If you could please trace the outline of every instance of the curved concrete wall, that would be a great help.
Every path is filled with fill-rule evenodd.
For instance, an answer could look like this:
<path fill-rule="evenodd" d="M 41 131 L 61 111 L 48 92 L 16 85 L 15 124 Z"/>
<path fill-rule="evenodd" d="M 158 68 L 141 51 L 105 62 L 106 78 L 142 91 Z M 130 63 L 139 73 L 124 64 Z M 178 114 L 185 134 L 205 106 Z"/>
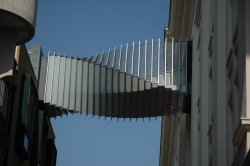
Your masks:
<path fill-rule="evenodd" d="M 36 17 L 37 7 L 37 0 L 25 0 L 19 1 L 21 0 L 0 0 L 0 18 L 1 22 L 0 24 L 0 28 L 12 29 L 16 30 L 17 36 L 17 41 L 16 39 L 17 44 L 22 44 L 27 41 L 31 39 L 33 37 L 35 30 Z"/>

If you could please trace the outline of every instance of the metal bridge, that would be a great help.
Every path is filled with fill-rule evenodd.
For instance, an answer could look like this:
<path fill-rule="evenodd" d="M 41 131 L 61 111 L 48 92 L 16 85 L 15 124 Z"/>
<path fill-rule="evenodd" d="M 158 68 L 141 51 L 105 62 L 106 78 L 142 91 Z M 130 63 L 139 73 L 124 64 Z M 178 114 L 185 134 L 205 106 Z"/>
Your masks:
<path fill-rule="evenodd" d="M 110 49 L 106 52 L 104 51 L 94 56 L 87 58 L 83 58 L 71 57 L 54 53 L 49 53 L 47 57 L 42 57 L 39 81 L 39 99 L 43 100 L 50 116 L 59 116 L 70 113 L 83 113 L 87 115 L 108 117 L 115 118 L 140 118 L 161 116 L 170 114 L 177 111 L 182 112 L 190 112 L 189 103 L 190 98 L 188 94 L 189 87 L 189 83 L 188 79 L 190 76 L 188 69 L 189 64 L 188 60 L 191 55 L 190 42 L 176 42 L 172 39 L 161 42 L 159 38 L 158 42 L 153 40 L 149 42 L 147 40 L 143 43 L 139 42 L 131 45 L 122 45 L 118 48 Z"/>

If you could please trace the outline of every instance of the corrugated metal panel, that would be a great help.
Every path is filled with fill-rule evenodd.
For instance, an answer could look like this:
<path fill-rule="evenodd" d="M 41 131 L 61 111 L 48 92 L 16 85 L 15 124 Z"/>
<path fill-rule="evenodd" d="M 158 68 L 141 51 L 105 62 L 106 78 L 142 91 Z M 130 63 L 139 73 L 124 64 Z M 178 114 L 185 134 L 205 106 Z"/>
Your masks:
<path fill-rule="evenodd" d="M 100 73 L 101 78 L 100 83 L 101 81 L 100 88 L 100 114 L 98 115 L 102 116 L 105 116 L 106 114 L 106 82 L 107 84 L 106 79 L 106 68 L 107 70 L 106 66 L 101 66 L 101 75 Z"/>
<path fill-rule="evenodd" d="M 113 78 L 112 82 L 113 86 L 113 92 L 112 97 L 113 105 L 113 109 L 112 116 L 114 117 L 118 117 L 119 105 L 119 98 L 118 100 L 119 96 L 119 71 L 117 70 L 113 70 Z"/>
<path fill-rule="evenodd" d="M 45 89 L 46 87 L 45 94 L 45 102 L 48 103 L 51 101 L 52 85 L 53 78 L 54 62 L 54 56 L 48 56 L 47 74 L 46 81 L 46 83 L 45 87 L 46 85 Z"/>
<path fill-rule="evenodd" d="M 64 89 L 65 83 L 65 79 L 66 75 L 65 77 L 66 69 L 66 57 L 61 57 L 60 60 L 60 64 L 59 69 L 60 71 L 59 76 L 58 89 L 57 104 L 58 107 L 62 108 L 63 106 L 64 93 L 65 87 Z"/>
<path fill-rule="evenodd" d="M 63 108 L 67 110 L 69 109 L 69 103 L 70 87 L 70 81 L 71 65 L 71 58 L 67 57 L 66 60 L 65 76 L 64 81 L 64 95 L 63 104 Z"/>
<path fill-rule="evenodd" d="M 55 56 L 54 59 L 54 68 L 53 73 L 52 88 L 52 94 L 51 103 L 52 105 L 56 105 L 57 103 L 58 90 L 59 74 L 60 68 L 59 70 L 60 64 L 60 56 Z"/>
<path fill-rule="evenodd" d="M 95 64 L 95 75 L 94 90 L 94 115 L 99 115 L 100 107 L 100 96 L 99 98 L 100 94 L 100 64 Z"/>
<path fill-rule="evenodd" d="M 125 98 L 126 98 L 125 103 L 125 109 L 126 107 L 125 113 L 125 117 L 128 118 L 130 117 L 131 113 L 131 96 L 132 84 L 131 86 L 132 82 L 132 76 L 130 74 L 126 74 L 126 81 L 125 86 L 126 84 L 125 91 L 126 89 Z"/>
<path fill-rule="evenodd" d="M 75 110 L 75 106 L 76 92 L 76 77 L 77 71 L 76 73 L 77 67 L 77 59 L 72 59 L 71 63 L 71 67 L 70 78 L 69 76 L 70 80 L 70 92 L 69 105 L 69 109 L 70 111 L 74 111 Z"/>
<path fill-rule="evenodd" d="M 138 76 L 132 76 L 132 90 L 131 95 L 132 93 L 131 100 L 131 117 L 136 117 L 138 116 L 138 112 L 136 111 L 138 111 L 137 107 L 138 103 L 138 88 L 139 80 Z"/>
<path fill-rule="evenodd" d="M 119 116 L 121 117 L 125 117 L 125 73 L 123 72 L 119 72 Z"/>
<path fill-rule="evenodd" d="M 106 82 L 107 80 L 106 88 L 107 92 L 106 90 L 107 96 L 106 95 L 107 99 L 107 104 L 106 108 L 107 106 L 106 115 L 107 117 L 111 117 L 112 111 L 112 102 L 113 86 L 113 79 L 112 77 L 113 73 L 112 68 L 107 68 Z"/>
<path fill-rule="evenodd" d="M 76 76 L 77 74 L 76 81 L 76 98 L 75 105 L 76 103 L 75 110 L 76 112 L 80 112 L 82 108 L 82 99 L 81 101 L 82 97 L 81 93 L 82 91 L 82 81 L 83 61 L 80 59 L 78 59 L 77 62 L 77 67 Z"/>
<path fill-rule="evenodd" d="M 82 78 L 83 82 L 82 83 L 82 108 L 81 112 L 86 113 L 87 113 L 87 108 L 88 98 L 87 94 L 88 90 L 88 67 L 89 63 L 88 60 L 84 60 L 83 63 Z"/>
<path fill-rule="evenodd" d="M 87 113 L 92 115 L 94 112 L 94 76 L 95 72 L 94 71 L 95 67 L 94 66 L 94 62 L 90 62 L 89 64 L 88 75 L 88 109 Z"/>

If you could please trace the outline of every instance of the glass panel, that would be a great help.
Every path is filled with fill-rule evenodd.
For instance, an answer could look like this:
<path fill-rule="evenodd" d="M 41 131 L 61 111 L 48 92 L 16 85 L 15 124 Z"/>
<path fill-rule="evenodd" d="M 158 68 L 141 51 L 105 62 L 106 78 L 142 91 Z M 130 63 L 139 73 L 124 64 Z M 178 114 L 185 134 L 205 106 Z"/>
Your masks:
<path fill-rule="evenodd" d="M 139 49 L 139 45 L 135 45 L 134 48 L 134 56 L 133 65 L 134 63 L 133 68 L 133 74 L 134 76 L 138 76 L 138 61 Z"/>
<path fill-rule="evenodd" d="M 119 70 L 119 66 L 120 54 L 120 49 L 116 49 L 115 52 L 114 64 L 113 68 L 115 69 L 113 70 Z"/>
<path fill-rule="evenodd" d="M 126 73 L 129 74 L 133 73 L 132 72 L 132 60 L 133 62 L 132 57 L 132 47 L 130 46 L 128 47 L 127 56 L 127 69 Z"/>
<path fill-rule="evenodd" d="M 24 140 L 23 144 L 26 151 L 27 152 L 28 152 L 29 142 L 29 140 L 25 132 L 24 136 Z"/>
<path fill-rule="evenodd" d="M 104 66 L 106 66 L 108 62 L 108 52 L 104 52 L 102 61 L 101 65 Z"/>
<path fill-rule="evenodd" d="M 109 53 L 109 57 L 107 65 L 107 67 L 111 68 L 112 66 L 113 68 L 112 64 L 113 66 L 114 58 L 114 51 L 110 51 Z"/>
<path fill-rule="evenodd" d="M 153 46 L 153 78 L 152 82 L 157 83 L 158 83 L 158 42 L 155 42 Z"/>
<path fill-rule="evenodd" d="M 127 60 L 126 57 L 126 47 L 122 47 L 121 54 L 120 66 L 120 70 L 121 72 L 125 72 L 126 66 L 125 64 Z"/>
<path fill-rule="evenodd" d="M 172 42 L 168 42 L 166 46 L 166 65 L 165 63 L 166 67 L 166 73 L 165 77 L 167 78 L 165 78 L 166 84 L 165 82 L 166 87 L 170 87 L 172 84 Z"/>
<path fill-rule="evenodd" d="M 174 62 L 173 71 L 174 69 L 173 75 L 174 79 L 173 80 L 173 85 L 174 85 L 178 86 L 176 87 L 177 89 L 180 81 L 180 68 L 179 70 L 180 64 L 180 54 L 179 43 L 177 42 L 175 42 L 174 55 Z"/>
<path fill-rule="evenodd" d="M 103 53 L 98 53 L 98 54 L 95 64 L 101 64 L 101 60 L 102 60 Z"/>
<path fill-rule="evenodd" d="M 151 61 L 152 49 L 152 44 L 151 43 L 147 43 L 146 54 L 146 80 L 151 80 L 151 63 L 152 59 Z"/>
<path fill-rule="evenodd" d="M 167 58 L 166 62 L 166 66 L 167 72 L 171 72 L 172 68 L 172 42 L 168 42 L 167 45 L 167 53 L 166 58 Z"/>
<path fill-rule="evenodd" d="M 164 86 L 165 81 L 164 78 L 165 77 L 164 70 L 165 70 L 164 66 L 165 62 L 165 58 L 164 55 L 165 57 L 164 48 L 164 43 L 160 43 L 160 51 L 159 49 L 160 53 L 159 51 L 160 55 L 160 61 L 158 62 L 160 62 L 159 66 L 160 64 L 159 68 L 160 72 L 159 70 L 160 76 L 159 81 L 159 85 Z"/>
<path fill-rule="evenodd" d="M 164 43 L 160 43 L 160 74 L 164 74 L 164 70 L 165 70 L 164 66 L 165 62 L 165 56 L 164 47 Z"/>
<path fill-rule="evenodd" d="M 90 62 L 93 63 L 97 63 L 97 60 L 99 56 L 98 54 L 96 55 L 91 57 Z"/>
<path fill-rule="evenodd" d="M 145 79 L 144 75 L 145 77 L 145 45 L 141 45 L 140 52 L 140 77 L 141 79 Z"/>

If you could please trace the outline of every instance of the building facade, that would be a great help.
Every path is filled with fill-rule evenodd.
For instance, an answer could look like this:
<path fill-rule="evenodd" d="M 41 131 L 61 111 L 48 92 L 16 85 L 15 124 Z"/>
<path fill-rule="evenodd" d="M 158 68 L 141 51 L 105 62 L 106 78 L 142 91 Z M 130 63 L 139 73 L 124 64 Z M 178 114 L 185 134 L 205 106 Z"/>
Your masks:
<path fill-rule="evenodd" d="M 178 118 L 177 126 L 174 127 L 176 131 L 186 128 L 184 132 L 171 133 L 173 124 L 170 128 L 167 124 L 172 124 L 170 117 L 165 117 L 163 121 L 162 133 L 162 140 L 160 165 L 190 165 L 194 166 L 219 165 L 249 165 L 248 155 L 250 146 L 250 137 L 249 126 L 250 122 L 249 107 L 250 102 L 249 97 L 250 93 L 249 88 L 249 76 L 250 32 L 250 2 L 246 0 L 194 0 L 190 1 L 184 0 L 171 0 L 170 6 L 169 27 L 166 37 L 174 37 L 176 41 L 188 40 L 192 41 L 192 58 L 192 88 L 191 92 L 192 96 L 191 109 L 191 119 L 187 123 L 186 119 Z M 170 138 L 175 137 L 175 142 Z M 174 115 L 175 119 L 179 115 Z M 183 128 L 180 124 L 184 124 Z M 170 147 L 165 145 L 167 143 Z"/>
<path fill-rule="evenodd" d="M 13 75 L 1 78 L 0 89 L 0 110 L 1 124 L 0 165 L 6 166 L 19 165 L 38 165 L 45 166 L 49 165 L 53 166 L 56 162 L 56 155 L 57 153 L 54 142 L 55 137 L 53 131 L 49 118 L 43 108 L 42 104 L 39 104 L 38 91 L 38 82 L 31 63 L 30 58 L 26 49 L 23 45 L 16 47 L 15 66 L 13 70 Z"/>
<path fill-rule="evenodd" d="M 33 0 L 26 0 L 25 6 L 19 6 L 14 1 L 0 0 L 0 36 L 0 154 L 0 165 L 42 165 L 55 165 L 57 153 L 54 142 L 55 137 L 48 117 L 53 115 L 47 110 L 51 109 L 56 116 L 69 112 L 84 112 L 100 116 L 128 118 L 152 117 L 162 115 L 163 105 L 167 106 L 167 115 L 163 117 L 161 142 L 160 165 L 190 165 L 194 166 L 225 165 L 249 165 L 250 133 L 250 73 L 250 18 L 250 0 L 170 0 L 169 27 L 165 29 L 164 43 L 174 39 L 171 46 L 172 53 L 177 55 L 183 41 L 190 41 L 191 51 L 187 54 L 185 71 L 186 75 L 185 85 L 186 91 L 182 96 L 187 96 L 191 94 L 191 101 L 187 101 L 191 106 L 191 111 L 184 110 L 184 97 L 175 94 L 176 90 L 182 91 L 178 86 L 173 86 L 174 79 L 171 75 L 167 80 L 167 73 L 166 62 L 160 68 L 161 55 L 168 55 L 160 53 L 161 44 L 155 45 L 152 40 L 151 50 L 147 48 L 147 43 L 143 46 L 129 48 L 121 49 L 116 54 L 116 47 L 113 53 L 104 54 L 100 56 L 82 59 L 58 56 L 43 57 L 40 46 L 36 46 L 28 53 L 24 46 L 16 46 L 30 40 L 34 34 L 35 28 L 35 20 L 37 1 Z M 114 62 L 118 54 L 121 60 L 125 49 L 125 56 L 131 50 L 131 62 L 128 66 L 126 57 L 123 71 L 120 61 Z M 162 90 L 155 89 L 163 85 L 171 91 L 171 96 L 166 93 L 165 97 L 161 97 Z M 131 108 L 137 107 L 138 102 L 146 107 L 141 107 L 142 113 L 134 115 Z M 140 61 L 141 50 L 145 50 L 145 60 L 143 68 Z M 123 111 L 119 112 L 114 111 L 122 110 L 117 103 L 130 106 Z M 173 55 L 172 57 L 171 74 L 174 75 Z M 93 105 L 95 101 L 99 103 L 95 113 Z M 133 103 L 131 97 L 142 101 Z M 137 55 L 137 66 L 134 67 L 134 59 Z M 164 84 L 160 84 L 162 77 L 166 78 Z M 138 53 L 135 57 L 134 49 L 138 47 Z M 171 87 L 166 87 L 168 79 L 171 83 Z M 117 95 L 121 96 L 118 100 L 111 95 Z M 158 50 L 157 56 L 153 56 L 154 50 Z M 151 53 L 148 62 L 146 52 Z M 106 61 L 99 60 L 106 55 Z M 161 100 L 168 98 L 167 104 Z M 159 105 L 159 112 L 154 112 Z M 156 93 L 158 98 L 151 97 Z M 158 62 L 155 68 L 153 62 Z M 65 96 L 58 93 L 63 91 Z M 107 84 L 107 80 L 114 84 Z M 80 100 L 83 95 L 85 100 Z M 43 100 L 48 103 L 43 105 Z M 168 52 L 165 46 L 164 52 Z M 82 79 L 87 83 L 81 83 Z M 87 108 L 83 111 L 82 106 Z M 180 70 L 180 66 L 176 65 Z M 192 66 L 189 70 L 188 66 Z"/>
<path fill-rule="evenodd" d="M 41 50 L 35 47 L 30 53 L 32 58 L 30 58 L 26 49 L 22 44 L 24 44 L 32 38 L 35 32 L 36 15 L 37 7 L 37 0 L 25 0 L 21 3 L 18 1 L 0 0 L 0 36 L 1 34 L 0 43 L 0 166 L 29 165 L 38 165 L 45 166 L 49 165 L 53 166 L 56 162 L 56 150 L 54 142 L 55 137 L 53 131 L 47 112 L 44 109 L 42 102 L 39 101 L 38 92 L 39 78 L 38 65 L 34 59 L 41 57 Z"/>

